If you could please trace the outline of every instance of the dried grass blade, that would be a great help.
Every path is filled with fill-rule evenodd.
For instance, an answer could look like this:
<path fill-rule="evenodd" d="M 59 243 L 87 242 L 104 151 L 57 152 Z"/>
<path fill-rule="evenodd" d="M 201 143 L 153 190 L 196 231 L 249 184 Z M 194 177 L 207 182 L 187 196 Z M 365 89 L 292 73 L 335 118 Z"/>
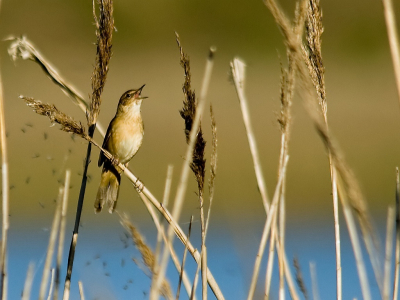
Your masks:
<path fill-rule="evenodd" d="M 390 48 L 391 52 L 392 60 L 395 76 L 397 88 L 399 104 L 400 102 L 400 49 L 396 21 L 392 0 L 382 0 L 384 8 L 384 12 L 387 29 Z"/>
<path fill-rule="evenodd" d="M 286 155 L 282 172 L 279 177 L 279 179 L 276 187 L 272 204 L 268 213 L 263 232 L 260 243 L 259 249 L 255 260 L 252 278 L 248 295 L 247 300 L 252 300 L 254 295 L 255 290 L 258 278 L 259 270 L 261 262 L 265 247 L 271 227 L 272 222 L 275 216 L 274 216 L 277 210 L 277 206 L 280 198 L 280 192 L 283 179 L 285 175 L 288 158 Z"/>
<path fill-rule="evenodd" d="M 182 260 L 181 267 L 178 284 L 176 296 L 175 300 L 179 300 L 180 291 L 183 275 L 186 260 L 188 249 L 186 244 Z M 190 219 L 188 232 L 187 239 L 189 240 L 190 238 L 192 226 L 193 218 L 193 214 Z"/>
<path fill-rule="evenodd" d="M 85 300 L 84 291 L 82 281 L 78 281 L 79 290 L 80 296 L 80 300 Z"/>
<path fill-rule="evenodd" d="M 395 211 L 393 207 L 389 205 L 388 209 L 387 220 L 386 239 L 385 262 L 384 266 L 383 289 L 383 300 L 389 300 L 390 294 L 390 285 L 391 267 L 393 247 L 393 238 L 395 219 Z"/>
<path fill-rule="evenodd" d="M 320 300 L 320 296 L 319 296 L 317 279 L 316 264 L 315 262 L 310 262 L 310 270 L 311 278 L 312 290 L 313 300 Z"/>
<path fill-rule="evenodd" d="M 240 59 L 236 58 L 231 62 L 231 73 L 232 73 L 235 86 L 241 108 L 244 123 L 252 156 L 258 186 L 262 199 L 265 210 L 268 211 L 269 209 L 269 201 L 267 191 L 259 157 L 256 141 L 252 128 L 251 119 L 248 106 L 248 102 L 245 95 L 244 91 L 245 77 L 245 64 Z"/>
<path fill-rule="evenodd" d="M 398 296 L 399 277 L 400 267 L 400 181 L 399 170 L 397 166 L 396 168 L 396 221 L 396 239 L 395 260 L 394 274 L 393 293 L 393 300 L 397 300 Z"/>
<path fill-rule="evenodd" d="M 2 233 L 0 265 L 1 278 L 0 287 L 0 299 L 7 299 L 7 252 L 8 240 L 9 218 L 9 182 L 8 159 L 7 150 L 6 135 L 5 118 L 4 103 L 3 88 L 2 79 L 0 73 L 0 146 L 1 150 L 2 184 Z"/>
<path fill-rule="evenodd" d="M 56 242 L 59 229 L 60 222 L 61 216 L 61 205 L 63 192 L 63 188 L 61 186 L 59 189 L 59 193 L 57 201 L 57 204 L 53 220 L 50 234 L 48 247 L 43 272 L 42 279 L 40 287 L 39 296 L 39 300 L 44 300 L 48 284 L 50 272 L 50 268 L 53 257 Z"/>
<path fill-rule="evenodd" d="M 67 217 L 66 219 L 67 214 L 67 210 L 69 191 L 71 170 L 66 170 L 64 185 L 62 202 L 61 207 L 61 217 L 59 235 L 58 243 L 57 262 L 55 274 L 55 287 L 53 300 L 58 300 L 59 287 L 60 281 L 60 276 L 63 253 L 65 237 L 66 225 Z"/>
<path fill-rule="evenodd" d="M 185 159 L 182 169 L 180 181 L 174 203 L 174 207 L 172 213 L 173 219 L 179 220 L 179 218 L 187 186 L 190 164 L 192 161 L 192 155 L 194 147 L 195 139 L 200 123 L 200 119 L 205 106 L 205 99 L 210 81 L 213 65 L 213 61 L 215 49 L 210 49 L 209 57 L 208 57 L 199 100 L 195 116 L 190 135 L 190 141 L 187 148 Z M 168 261 L 169 252 L 167 248 L 165 248 L 163 254 L 161 264 L 160 273 L 156 287 L 160 287 L 160 280 L 165 274 Z M 168 239 L 172 243 L 174 235 L 174 228 L 169 225 L 168 234 Z M 223 299 L 223 295 L 218 293 L 212 288 L 214 293 L 218 299 Z M 158 299 L 156 294 L 153 299 Z"/>
<path fill-rule="evenodd" d="M 25 279 L 24 289 L 22 295 L 21 300 L 29 300 L 30 298 L 31 290 L 33 282 L 34 272 L 34 263 L 31 262 L 29 265 L 27 272 L 26 281 Z"/>

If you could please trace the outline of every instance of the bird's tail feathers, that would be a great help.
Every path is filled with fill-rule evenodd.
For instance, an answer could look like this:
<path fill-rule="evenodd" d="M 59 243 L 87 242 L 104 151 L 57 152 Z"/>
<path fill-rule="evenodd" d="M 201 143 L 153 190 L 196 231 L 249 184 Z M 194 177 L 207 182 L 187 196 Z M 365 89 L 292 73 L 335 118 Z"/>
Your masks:
<path fill-rule="evenodd" d="M 121 177 L 119 173 L 115 170 L 111 170 L 103 168 L 100 185 L 97 194 L 96 199 L 94 205 L 95 213 L 100 213 L 106 202 L 109 208 L 109 213 L 113 213 L 114 209 L 115 209 L 118 197 Z"/>

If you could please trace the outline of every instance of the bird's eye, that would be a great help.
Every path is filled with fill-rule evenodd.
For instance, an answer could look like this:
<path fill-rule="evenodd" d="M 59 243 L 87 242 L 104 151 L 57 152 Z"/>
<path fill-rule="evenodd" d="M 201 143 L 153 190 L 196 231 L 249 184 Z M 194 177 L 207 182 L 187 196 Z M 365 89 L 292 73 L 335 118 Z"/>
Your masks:
<path fill-rule="evenodd" d="M 129 100 L 132 96 L 132 94 L 128 94 L 127 97 Z"/>

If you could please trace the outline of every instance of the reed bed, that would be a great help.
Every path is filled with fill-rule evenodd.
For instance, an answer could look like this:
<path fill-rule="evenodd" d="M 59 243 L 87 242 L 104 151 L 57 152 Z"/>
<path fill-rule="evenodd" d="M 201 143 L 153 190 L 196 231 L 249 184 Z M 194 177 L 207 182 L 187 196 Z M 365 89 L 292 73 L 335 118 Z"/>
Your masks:
<path fill-rule="evenodd" d="M 341 207 L 344 217 L 344 223 L 350 236 L 359 278 L 363 299 L 371 299 L 371 279 L 378 286 L 382 299 L 397 299 L 400 262 L 400 236 L 399 173 L 397 168 L 396 187 L 396 208 L 388 208 L 384 261 L 381 261 L 381 246 L 357 178 L 344 158 L 344 154 L 329 128 L 324 64 L 322 54 L 322 34 L 324 30 L 319 0 L 300 0 L 296 5 L 293 22 L 288 18 L 275 0 L 263 0 L 281 30 L 286 48 L 286 67 L 281 66 L 280 111 L 277 116 L 281 137 L 277 182 L 270 202 L 249 109 L 251 103 L 246 96 L 245 62 L 235 57 L 231 63 L 231 74 L 239 101 L 260 196 L 265 212 L 265 223 L 255 257 L 252 276 L 248 289 L 247 300 L 255 299 L 264 255 L 268 248 L 268 256 L 265 271 L 264 299 L 270 299 L 274 260 L 278 259 L 279 283 L 277 287 L 279 300 L 284 300 L 288 289 L 291 299 L 309 299 L 308 289 L 312 289 L 312 299 L 320 299 L 315 263 L 310 263 L 311 287 L 307 289 L 298 260 L 294 259 L 293 268 L 289 263 L 286 253 L 286 178 L 289 171 L 289 148 L 292 131 L 292 104 L 296 90 L 326 149 L 331 180 L 336 253 L 336 299 L 341 300 L 343 287 L 340 243 L 341 231 L 339 216 Z M 92 92 L 88 102 L 75 87 L 69 84 L 26 38 L 12 38 L 9 54 L 15 59 L 20 58 L 31 60 L 40 66 L 47 76 L 69 96 L 85 113 L 87 127 L 61 111 L 54 105 L 44 103 L 31 97 L 19 96 L 33 111 L 48 118 L 52 124 L 57 124 L 61 131 L 72 133 L 88 142 L 85 163 L 68 258 L 63 298 L 69 300 L 71 284 L 78 284 L 81 299 L 85 299 L 83 288 L 84 282 L 71 280 L 87 178 L 87 169 L 90 161 L 92 145 L 100 149 L 116 168 L 127 176 L 149 212 L 157 231 L 157 246 L 153 251 L 137 228 L 124 213 L 118 212 L 122 226 L 126 229 L 140 253 L 151 280 L 149 299 L 180 299 L 182 283 L 189 299 L 196 299 L 197 286 L 201 287 L 202 300 L 210 298 L 226 299 L 211 271 L 207 258 L 206 241 L 215 189 L 217 170 L 217 119 L 210 103 L 211 133 L 208 210 L 205 212 L 206 156 L 206 143 L 201 120 L 205 111 L 209 86 L 212 82 L 212 73 L 216 49 L 211 47 L 206 61 L 204 75 L 198 98 L 192 86 L 190 58 L 183 48 L 180 37 L 176 34 L 180 64 L 183 70 L 183 105 L 179 113 L 183 120 L 187 145 L 171 213 L 168 208 L 172 188 L 172 166 L 168 166 L 163 202 L 158 201 L 144 184 L 127 167 L 119 162 L 93 138 L 96 127 L 104 137 L 104 131 L 97 121 L 101 110 L 102 94 L 106 82 L 112 51 L 112 37 L 114 29 L 113 0 L 102 0 L 98 3 L 99 17 L 93 2 L 93 12 L 96 29 L 96 58 L 91 80 Z M 67 170 L 64 186 L 60 186 L 43 272 L 39 295 L 39 299 L 58 299 L 65 234 L 67 204 L 70 174 Z M 1 300 L 7 299 L 7 232 L 9 224 L 8 215 L 8 173 L 3 100 L 0 77 L 0 131 L 2 158 L 3 206 L 2 241 L 0 264 L 1 270 Z M 190 241 L 193 219 L 192 215 L 187 236 L 179 224 L 191 170 L 197 183 L 201 242 L 198 250 Z M 383 0 L 396 78 L 399 83 L 398 40 L 391 0 Z M 166 274 L 170 257 L 173 261 L 179 279 L 175 295 Z M 34 268 L 32 263 L 28 270 L 22 300 L 30 299 Z M 186 268 L 187 252 L 192 256 L 198 267 L 190 280 Z M 362 238 L 375 278 L 368 274 L 361 241 Z M 176 235 L 184 247 L 182 259 L 177 253 L 174 241 Z M 390 279 L 391 275 L 394 247 L 395 257 L 393 285 Z M 57 252 L 55 266 L 52 268 L 54 252 Z M 209 287 L 214 295 L 208 294 Z M 295 268 L 296 278 L 292 275 Z"/>

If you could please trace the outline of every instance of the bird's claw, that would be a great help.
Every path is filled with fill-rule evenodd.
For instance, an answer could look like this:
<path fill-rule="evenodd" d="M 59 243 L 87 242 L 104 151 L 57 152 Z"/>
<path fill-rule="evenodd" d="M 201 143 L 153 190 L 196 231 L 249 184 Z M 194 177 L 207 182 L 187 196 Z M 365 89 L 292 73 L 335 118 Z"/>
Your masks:
<path fill-rule="evenodd" d="M 142 192 L 144 188 L 144 184 L 138 179 L 140 178 L 137 178 L 134 184 L 136 189 L 138 193 L 142 193 Z"/>

